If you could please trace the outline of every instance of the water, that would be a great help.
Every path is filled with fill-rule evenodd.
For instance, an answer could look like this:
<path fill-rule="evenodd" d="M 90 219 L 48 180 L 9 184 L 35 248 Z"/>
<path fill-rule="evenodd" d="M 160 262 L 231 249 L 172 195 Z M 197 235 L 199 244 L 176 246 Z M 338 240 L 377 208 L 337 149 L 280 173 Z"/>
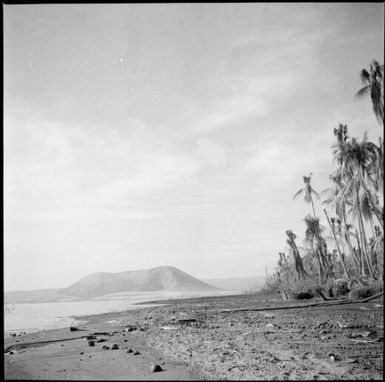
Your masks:
<path fill-rule="evenodd" d="M 44 303 L 9 304 L 4 308 L 4 329 L 6 333 L 19 331 L 32 332 L 43 330 L 67 327 L 81 323 L 73 317 L 78 316 L 98 314 L 136 309 L 148 307 L 152 305 L 134 305 L 139 302 L 171 298 L 181 298 L 223 294 L 228 294 L 232 293 L 228 291 L 224 293 L 204 293 L 160 292 L 131 292 L 115 294 L 105 296 L 103 300 L 97 300 L 70 302 Z"/>

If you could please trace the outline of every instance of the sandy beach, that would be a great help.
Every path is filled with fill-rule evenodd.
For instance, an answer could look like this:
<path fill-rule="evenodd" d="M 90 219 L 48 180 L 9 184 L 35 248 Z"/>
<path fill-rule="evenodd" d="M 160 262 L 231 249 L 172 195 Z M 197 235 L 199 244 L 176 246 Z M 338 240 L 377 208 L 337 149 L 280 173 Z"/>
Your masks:
<path fill-rule="evenodd" d="M 318 301 L 286 302 L 278 295 L 245 295 L 163 301 L 166 305 L 124 312 L 81 317 L 86 323 L 73 332 L 68 328 L 44 331 L 38 333 L 9 335 L 5 339 L 5 379 L 155 380 L 278 380 L 383 379 L 383 297 L 366 303 L 325 306 L 304 307 Z M 156 373 L 151 369 L 156 364 L 162 369 Z"/>

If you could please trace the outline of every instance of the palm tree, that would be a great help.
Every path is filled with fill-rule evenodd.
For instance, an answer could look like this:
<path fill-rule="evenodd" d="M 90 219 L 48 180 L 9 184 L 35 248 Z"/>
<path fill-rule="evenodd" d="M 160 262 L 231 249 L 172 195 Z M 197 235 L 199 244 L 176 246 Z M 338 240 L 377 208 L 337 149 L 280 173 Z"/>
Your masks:
<path fill-rule="evenodd" d="M 320 285 L 331 273 L 331 267 L 327 259 L 327 252 L 326 243 L 321 234 L 322 229 L 319 223 L 319 218 L 314 218 L 310 215 L 308 215 L 304 218 L 306 225 L 305 238 L 305 242 L 309 243 L 312 251 L 316 258 L 318 263 L 319 273 L 319 279 Z"/>
<path fill-rule="evenodd" d="M 373 110 L 379 123 L 383 125 L 384 119 L 384 81 L 383 77 L 384 65 L 380 65 L 376 60 L 373 60 L 368 71 L 366 69 L 362 69 L 360 75 L 361 80 L 364 86 L 356 93 L 356 97 L 361 97 L 370 93 L 370 98 L 371 96 Z"/>
<path fill-rule="evenodd" d="M 366 193 L 374 213 L 376 216 L 382 228 L 383 228 L 383 221 L 377 199 L 375 197 L 372 190 L 370 188 L 369 184 L 374 184 L 375 182 L 372 177 L 371 170 L 374 164 L 377 162 L 379 147 L 367 139 L 367 134 L 366 131 L 361 142 L 360 142 L 355 138 L 353 138 L 346 144 L 343 152 L 341 153 L 342 157 L 340 168 L 346 181 L 345 189 L 347 191 L 354 185 L 356 196 L 358 199 L 361 188 Z"/>
<path fill-rule="evenodd" d="M 348 274 L 345 262 L 344 255 L 341 251 L 336 235 L 335 220 L 333 217 L 331 222 L 328 215 L 326 211 L 326 209 L 324 209 L 324 212 L 328 222 L 331 228 L 336 245 L 337 251 L 339 255 L 341 264 L 342 264 L 343 269 L 344 273 L 344 277 L 347 278 L 349 277 Z"/>
<path fill-rule="evenodd" d="M 353 260 L 353 265 L 357 276 L 361 275 L 360 274 L 359 267 L 359 260 L 356 256 L 350 238 L 351 233 L 349 231 L 352 226 L 347 223 L 346 204 L 353 204 L 347 199 L 346 194 L 342 195 L 342 190 L 344 189 L 344 185 L 342 182 L 342 175 L 341 171 L 337 171 L 332 174 L 329 177 L 333 183 L 334 186 L 322 191 L 321 194 L 326 194 L 327 198 L 323 202 L 323 204 L 327 204 L 334 208 L 336 215 L 341 219 L 337 219 L 339 236 L 344 239 L 348 247 L 350 256 Z M 341 225 L 343 222 L 343 233 Z M 343 246 L 343 240 L 342 243 Z"/>
<path fill-rule="evenodd" d="M 294 261 L 296 271 L 299 277 L 302 278 L 310 277 L 304 268 L 301 256 L 300 255 L 298 248 L 295 242 L 296 235 L 290 230 L 287 230 L 286 232 L 287 238 L 288 236 L 287 243 L 289 244 Z"/>
<path fill-rule="evenodd" d="M 313 199 L 313 195 L 319 198 L 319 194 L 313 189 L 311 185 L 311 180 L 312 174 L 311 172 L 307 178 L 307 176 L 303 176 L 304 184 L 305 184 L 304 188 L 303 188 L 296 192 L 292 199 L 294 199 L 298 198 L 301 194 L 304 194 L 304 199 L 306 203 L 311 203 L 314 217 L 316 219 L 317 217 L 315 212 Z"/>

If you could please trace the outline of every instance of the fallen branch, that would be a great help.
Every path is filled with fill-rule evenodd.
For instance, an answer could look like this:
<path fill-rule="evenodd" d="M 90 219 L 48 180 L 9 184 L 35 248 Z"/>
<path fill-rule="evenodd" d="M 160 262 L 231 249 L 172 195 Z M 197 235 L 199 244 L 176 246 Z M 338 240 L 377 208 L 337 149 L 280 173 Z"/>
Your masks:
<path fill-rule="evenodd" d="M 383 294 L 383 290 L 382 292 L 361 300 L 344 300 L 324 301 L 316 303 L 297 305 L 286 306 L 274 307 L 250 308 L 237 309 L 231 310 L 230 309 L 226 310 L 222 310 L 221 313 L 230 313 L 243 312 L 266 311 L 277 310 L 296 309 L 314 307 L 334 306 L 336 305 L 351 304 L 362 303 L 370 301 L 379 297 Z"/>
<path fill-rule="evenodd" d="M 65 338 L 61 338 L 57 339 L 40 341 L 21 343 L 14 344 L 7 347 L 4 351 L 4 353 L 6 353 L 12 350 L 16 350 L 23 347 L 24 348 L 28 347 L 41 346 L 46 344 L 58 342 L 62 342 L 74 340 L 86 338 L 92 335 L 96 336 L 99 335 L 110 335 L 110 333 L 106 332 L 94 332 L 86 335 L 74 337 Z"/>
<path fill-rule="evenodd" d="M 366 340 L 352 339 L 352 341 L 360 343 L 373 343 L 378 342 L 382 339 L 378 338 L 374 340 Z"/>

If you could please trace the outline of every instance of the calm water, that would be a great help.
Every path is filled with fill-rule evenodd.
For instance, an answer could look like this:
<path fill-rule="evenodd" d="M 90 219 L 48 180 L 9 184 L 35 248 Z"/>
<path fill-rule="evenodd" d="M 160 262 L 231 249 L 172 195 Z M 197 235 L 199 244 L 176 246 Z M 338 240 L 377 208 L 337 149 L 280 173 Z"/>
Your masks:
<path fill-rule="evenodd" d="M 75 302 L 42 303 L 20 304 L 7 305 L 4 310 L 4 332 L 19 331 L 31 332 L 40 330 L 67 327 L 79 323 L 72 316 L 77 316 L 115 312 L 148 307 L 150 305 L 134 305 L 135 303 L 166 298 L 180 298 L 213 295 L 213 294 L 201 293 L 189 294 L 185 293 L 159 292 L 149 292 L 135 293 L 131 292 L 111 295 L 104 300 L 81 301 Z M 230 291 L 224 292 L 215 294 L 230 294 Z"/>

